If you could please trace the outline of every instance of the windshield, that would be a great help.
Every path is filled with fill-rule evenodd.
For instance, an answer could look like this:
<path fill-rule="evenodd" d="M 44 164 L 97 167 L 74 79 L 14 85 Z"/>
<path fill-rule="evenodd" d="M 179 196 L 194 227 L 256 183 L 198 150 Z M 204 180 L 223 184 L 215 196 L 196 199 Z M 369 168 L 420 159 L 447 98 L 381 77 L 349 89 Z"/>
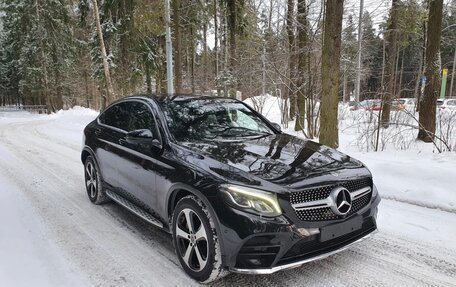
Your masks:
<path fill-rule="evenodd" d="M 263 120 L 256 116 L 251 110 L 241 103 L 233 101 L 216 99 L 205 99 L 203 100 L 194 99 L 190 100 L 163 102 L 160 104 L 164 112 L 168 126 L 177 141 L 195 141 L 209 139 L 224 139 L 226 140 L 240 138 L 255 138 L 261 136 L 269 135 L 274 133 Z"/>

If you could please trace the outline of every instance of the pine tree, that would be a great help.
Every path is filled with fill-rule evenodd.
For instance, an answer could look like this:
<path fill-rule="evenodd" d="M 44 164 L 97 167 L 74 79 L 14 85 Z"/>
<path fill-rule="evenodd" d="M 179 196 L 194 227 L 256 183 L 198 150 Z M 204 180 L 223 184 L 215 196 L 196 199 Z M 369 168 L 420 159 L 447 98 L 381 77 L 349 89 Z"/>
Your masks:
<path fill-rule="evenodd" d="M 24 102 L 46 104 L 49 112 L 63 108 L 62 81 L 73 59 L 74 54 L 71 33 L 69 26 L 68 8 L 64 0 L 8 0 L 3 5 L 4 16 L 5 21 L 3 42 L 6 56 L 10 62 L 2 67 L 3 73 L 10 77 L 10 86 Z"/>
<path fill-rule="evenodd" d="M 388 28 L 386 32 L 385 38 L 387 41 L 386 51 L 386 55 L 385 80 L 384 79 L 385 86 L 382 97 L 382 105 L 381 124 L 383 128 L 389 127 L 390 121 L 391 101 L 395 95 L 394 91 L 395 83 L 396 67 L 396 63 L 398 47 L 398 43 L 399 39 L 398 34 L 399 10 L 400 0 L 392 0 L 392 7 L 390 11 L 390 16 Z"/>

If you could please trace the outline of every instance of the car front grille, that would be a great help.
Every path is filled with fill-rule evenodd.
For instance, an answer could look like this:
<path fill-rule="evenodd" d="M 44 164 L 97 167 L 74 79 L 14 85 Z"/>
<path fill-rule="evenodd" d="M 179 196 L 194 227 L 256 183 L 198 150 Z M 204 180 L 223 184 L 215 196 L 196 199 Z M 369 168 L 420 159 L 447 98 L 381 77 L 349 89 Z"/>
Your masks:
<path fill-rule="evenodd" d="M 372 186 L 372 178 L 362 178 L 364 179 L 345 181 L 324 186 L 314 187 L 296 192 L 291 193 L 290 198 L 290 203 L 294 206 L 304 203 L 308 203 L 315 202 L 327 199 L 330 195 L 332 190 L 337 187 L 344 187 L 352 194 L 355 192 L 364 188 L 369 188 L 370 192 L 364 193 L 352 199 L 352 206 L 349 212 L 344 216 L 340 216 L 334 213 L 329 206 L 315 207 L 316 208 L 306 209 L 294 208 L 299 219 L 305 221 L 321 221 L 334 220 L 352 215 L 367 206 L 371 199 L 372 194 L 371 190 Z"/>

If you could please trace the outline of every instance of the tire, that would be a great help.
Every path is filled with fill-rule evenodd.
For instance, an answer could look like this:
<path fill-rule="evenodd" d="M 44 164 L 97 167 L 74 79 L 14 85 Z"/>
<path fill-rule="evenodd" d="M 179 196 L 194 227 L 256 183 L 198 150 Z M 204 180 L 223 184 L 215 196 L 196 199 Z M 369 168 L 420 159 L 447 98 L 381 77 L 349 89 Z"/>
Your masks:
<path fill-rule="evenodd" d="M 183 198 L 178 202 L 173 213 L 172 222 L 173 244 L 180 263 L 187 274 L 194 279 L 202 283 L 209 283 L 217 280 L 229 273 L 222 268 L 220 247 L 214 222 L 212 217 L 207 209 L 201 200 L 194 196 L 190 195 Z M 191 224 L 187 224 L 190 220 Z"/>
<path fill-rule="evenodd" d="M 84 164 L 85 185 L 88 196 L 91 202 L 98 205 L 110 201 L 105 192 L 104 185 L 98 166 L 95 162 L 92 156 L 88 156 Z"/>

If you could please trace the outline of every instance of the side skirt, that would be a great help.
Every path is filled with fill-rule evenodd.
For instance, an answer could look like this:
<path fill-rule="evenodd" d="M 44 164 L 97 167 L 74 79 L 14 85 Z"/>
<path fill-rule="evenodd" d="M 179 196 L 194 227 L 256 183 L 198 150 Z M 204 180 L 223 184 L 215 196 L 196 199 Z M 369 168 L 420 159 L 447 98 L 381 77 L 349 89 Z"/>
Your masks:
<path fill-rule="evenodd" d="M 123 197 L 109 190 L 106 190 L 106 195 L 110 198 L 117 203 L 143 219 L 148 222 L 158 227 L 163 228 L 163 223 L 151 214 Z"/>

